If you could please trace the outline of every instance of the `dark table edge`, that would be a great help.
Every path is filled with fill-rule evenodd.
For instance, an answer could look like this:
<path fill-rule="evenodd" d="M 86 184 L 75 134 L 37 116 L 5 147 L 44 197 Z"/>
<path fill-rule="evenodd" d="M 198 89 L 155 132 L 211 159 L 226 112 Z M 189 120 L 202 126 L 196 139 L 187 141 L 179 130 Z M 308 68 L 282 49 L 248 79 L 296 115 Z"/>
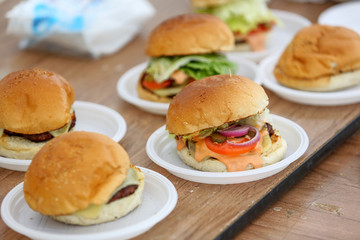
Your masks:
<path fill-rule="evenodd" d="M 360 114 L 354 120 L 350 122 L 347 126 L 340 131 L 331 139 L 322 146 L 319 150 L 315 152 L 303 163 L 294 171 L 290 174 L 268 193 L 259 201 L 255 204 L 239 218 L 226 229 L 215 238 L 216 240 L 229 239 L 233 238 L 247 225 L 252 221 L 259 216 L 278 199 L 281 195 L 287 191 L 296 183 L 300 180 L 312 169 L 330 154 L 334 150 L 348 138 L 357 131 L 360 127 Z"/>

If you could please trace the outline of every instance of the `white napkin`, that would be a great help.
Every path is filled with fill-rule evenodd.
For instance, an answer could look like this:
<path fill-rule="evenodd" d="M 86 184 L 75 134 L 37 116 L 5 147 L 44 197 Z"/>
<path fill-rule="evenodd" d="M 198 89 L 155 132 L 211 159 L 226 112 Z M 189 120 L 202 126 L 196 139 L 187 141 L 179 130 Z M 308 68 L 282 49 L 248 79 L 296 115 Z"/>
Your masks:
<path fill-rule="evenodd" d="M 7 31 L 8 34 L 15 34 L 23 38 L 20 44 L 20 48 L 38 48 L 53 51 L 59 51 L 63 53 L 80 54 L 78 55 L 89 54 L 95 58 L 113 53 L 121 48 L 129 41 L 140 31 L 143 24 L 155 14 L 155 8 L 146 0 L 75 0 L 28 0 L 17 5 L 5 15 L 9 20 Z"/>

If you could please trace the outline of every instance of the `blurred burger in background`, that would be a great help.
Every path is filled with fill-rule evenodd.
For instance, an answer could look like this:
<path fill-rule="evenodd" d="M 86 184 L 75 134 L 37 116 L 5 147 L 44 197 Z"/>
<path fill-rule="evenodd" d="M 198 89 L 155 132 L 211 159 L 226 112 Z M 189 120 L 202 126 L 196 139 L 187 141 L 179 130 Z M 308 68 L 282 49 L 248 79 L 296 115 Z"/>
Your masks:
<path fill-rule="evenodd" d="M 204 13 L 216 16 L 223 20 L 229 27 L 233 33 L 235 38 L 236 50 L 243 51 L 261 51 L 265 49 L 265 44 L 266 36 L 278 21 L 267 7 L 267 0 L 191 0 L 191 3 L 196 13 Z"/>
<path fill-rule="evenodd" d="M 283 52 L 274 69 L 273 72 L 278 82 L 284 86 L 300 90 L 322 92 L 333 91 L 350 87 L 360 83 L 360 35 L 356 32 L 345 27 L 314 24 L 314 25 L 304 28 L 298 32 Z"/>
<path fill-rule="evenodd" d="M 216 75 L 199 80 L 185 87 L 181 92 L 176 95 L 170 104 L 166 119 L 166 127 L 169 133 L 174 135 L 177 143 L 177 152 L 181 159 L 188 165 L 199 170 L 213 172 L 231 172 L 248 170 L 273 164 L 281 160 L 285 155 L 287 148 L 287 144 L 280 134 L 272 125 L 272 119 L 267 106 L 269 102 L 268 97 L 262 87 L 250 79 L 235 75 Z"/>
<path fill-rule="evenodd" d="M 158 25 L 151 33 L 147 41 L 146 54 L 151 57 L 149 64 L 142 74 L 137 87 L 139 97 L 146 100 L 158 102 L 170 102 L 172 98 L 187 84 L 205 77 L 219 74 L 223 74 L 231 72 L 236 73 L 237 69 L 237 65 L 227 59 L 225 55 L 218 52 L 232 50 L 234 46 L 234 39 L 231 31 L 227 25 L 221 20 L 214 16 L 206 14 L 183 14 L 166 20 Z"/>
<path fill-rule="evenodd" d="M 0 81 L 0 155 L 5 157 L 19 159 L 32 159 L 33 157 L 48 140 L 68 132 L 75 126 L 76 120 L 75 113 L 72 108 L 73 103 L 75 98 L 73 89 L 69 82 L 61 76 L 48 70 L 37 68 L 33 68 L 10 73 Z"/>

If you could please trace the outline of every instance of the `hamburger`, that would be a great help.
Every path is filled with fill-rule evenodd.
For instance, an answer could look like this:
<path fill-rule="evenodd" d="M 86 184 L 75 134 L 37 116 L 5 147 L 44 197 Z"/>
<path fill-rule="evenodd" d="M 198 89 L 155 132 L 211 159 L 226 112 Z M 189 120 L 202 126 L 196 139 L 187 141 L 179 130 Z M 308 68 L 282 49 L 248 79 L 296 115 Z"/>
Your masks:
<path fill-rule="evenodd" d="M 273 71 L 274 75 L 279 83 L 287 87 L 301 90 L 322 92 L 338 90 L 356 85 L 360 83 L 360 35 L 352 30 L 344 27 L 321 25 L 316 24 L 311 26 L 304 28 L 296 34 L 279 59 Z"/>
<path fill-rule="evenodd" d="M 120 145 L 107 136 L 98 133 L 75 131 L 55 138 L 46 143 L 42 149 L 35 155 L 25 175 L 23 191 L 27 204 L 35 211 L 64 223 L 78 225 L 89 225 L 102 223 L 122 217 L 137 207 L 141 202 L 141 197 L 144 186 L 144 175 L 139 169 L 130 164 L 128 154 Z"/>
<path fill-rule="evenodd" d="M 183 14 L 166 20 L 158 25 L 150 34 L 147 43 L 146 54 L 151 57 L 150 62 L 138 81 L 137 91 L 140 98 L 151 101 L 168 103 L 183 87 L 189 83 L 208 76 L 232 72 L 236 72 L 237 68 L 236 64 L 230 61 L 222 54 L 218 52 L 233 49 L 233 36 L 226 24 L 217 17 L 205 14 Z"/>
<path fill-rule="evenodd" d="M 195 12 L 210 14 L 216 16 L 225 21 L 233 33 L 237 50 L 242 51 L 261 51 L 265 49 L 265 44 L 266 36 L 278 21 L 267 6 L 267 0 L 190 0 Z"/>
<path fill-rule="evenodd" d="M 188 165 L 199 170 L 213 172 L 229 172 L 242 171 L 261 167 L 276 163 L 284 157 L 287 147 L 286 141 L 282 138 L 277 130 L 273 128 L 271 117 L 267 108 L 269 102 L 266 93 L 260 85 L 245 77 L 233 75 L 216 75 L 199 80 L 187 86 L 174 98 L 169 107 L 166 119 L 166 128 L 170 134 L 174 134 L 177 145 L 177 152 L 181 159 Z"/>
<path fill-rule="evenodd" d="M 66 79 L 59 75 L 48 70 L 37 68 L 33 68 L 10 73 L 0 81 L 0 155 L 5 157 L 19 159 L 32 159 L 33 157 L 48 140 L 65 133 L 73 129 L 76 123 L 76 117 L 72 105 L 74 101 L 74 92 L 72 87 Z"/>

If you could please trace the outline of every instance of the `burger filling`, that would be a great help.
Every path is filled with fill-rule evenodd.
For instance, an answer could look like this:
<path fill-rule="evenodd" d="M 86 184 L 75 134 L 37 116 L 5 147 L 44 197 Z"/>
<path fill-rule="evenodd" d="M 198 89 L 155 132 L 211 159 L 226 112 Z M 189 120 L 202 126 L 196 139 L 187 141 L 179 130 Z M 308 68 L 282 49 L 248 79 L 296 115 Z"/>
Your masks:
<path fill-rule="evenodd" d="M 182 56 L 162 57 L 152 58 L 141 79 L 142 86 L 146 89 L 161 97 L 172 97 L 178 93 L 183 87 L 189 83 L 209 76 L 221 74 L 228 74 L 230 70 L 234 74 L 237 70 L 237 65 L 227 59 L 224 55 L 215 53 L 213 54 L 192 55 Z"/>
<path fill-rule="evenodd" d="M 227 123 L 215 128 L 208 128 L 192 134 L 175 137 L 177 141 L 177 150 L 181 151 L 183 148 L 187 147 L 191 156 L 198 162 L 209 159 L 215 159 L 220 161 L 226 165 L 228 171 L 242 171 L 248 169 L 250 165 L 252 169 L 262 167 L 262 162 L 261 155 L 269 149 L 271 148 L 272 142 L 275 142 L 278 136 L 276 132 L 272 129 L 271 120 L 267 109 L 263 112 L 247 118 Z"/>
<path fill-rule="evenodd" d="M 278 21 L 267 7 L 266 0 L 234 0 L 226 3 L 212 6 L 206 8 L 202 8 L 195 10 L 199 13 L 205 13 L 217 16 L 227 24 L 234 34 L 235 39 L 235 43 L 240 43 L 247 42 L 251 46 L 252 50 L 257 51 L 263 50 L 264 46 L 265 34 L 261 34 L 270 30 Z"/>
<path fill-rule="evenodd" d="M 130 167 L 128 171 L 127 176 L 124 182 L 117 188 L 115 190 L 110 196 L 108 200 L 103 204 L 98 205 L 92 204 L 87 208 L 76 212 L 73 214 L 80 216 L 84 218 L 93 219 L 97 217 L 100 213 L 103 207 L 106 205 L 116 201 L 127 197 L 133 194 L 137 189 L 140 184 L 136 170 L 132 167 Z"/>
<path fill-rule="evenodd" d="M 38 134 L 25 134 L 13 132 L 5 129 L 0 128 L 0 137 L 4 134 L 8 135 L 9 136 L 16 136 L 25 138 L 33 142 L 42 142 L 47 141 L 55 137 L 68 132 L 74 127 L 76 123 L 76 118 L 75 113 L 72 109 L 71 112 L 71 121 L 70 121 L 62 127 L 58 129 L 51 131 Z"/>

